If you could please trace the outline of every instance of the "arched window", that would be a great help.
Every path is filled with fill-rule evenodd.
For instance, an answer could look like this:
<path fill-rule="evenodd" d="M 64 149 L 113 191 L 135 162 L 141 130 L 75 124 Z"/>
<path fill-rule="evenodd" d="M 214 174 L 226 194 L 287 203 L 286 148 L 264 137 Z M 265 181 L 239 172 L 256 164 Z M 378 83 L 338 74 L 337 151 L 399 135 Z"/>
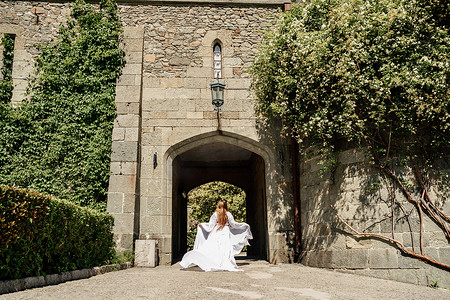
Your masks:
<path fill-rule="evenodd" d="M 219 43 L 216 43 L 214 46 L 213 50 L 214 56 L 213 58 L 214 68 L 213 78 L 218 79 L 222 78 L 222 54 L 221 47 Z"/>

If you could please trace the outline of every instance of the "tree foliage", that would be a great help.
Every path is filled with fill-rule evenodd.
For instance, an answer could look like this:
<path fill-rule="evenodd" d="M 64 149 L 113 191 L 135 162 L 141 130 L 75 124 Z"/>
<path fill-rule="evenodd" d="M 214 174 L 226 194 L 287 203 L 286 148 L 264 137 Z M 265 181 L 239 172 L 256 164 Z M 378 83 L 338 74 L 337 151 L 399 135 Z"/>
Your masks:
<path fill-rule="evenodd" d="M 37 65 L 35 79 L 30 86 L 29 101 L 25 101 L 16 109 L 8 103 L 1 107 L 0 134 L 0 183 L 31 188 L 85 205 L 102 209 L 106 207 L 105 201 L 108 186 L 112 128 L 115 115 L 115 85 L 124 64 L 124 53 L 119 47 L 119 39 L 122 29 L 117 13 L 117 6 L 114 0 L 101 0 L 98 6 L 87 4 L 82 0 L 77 0 L 72 6 L 72 11 L 66 23 L 60 26 L 58 38 L 54 41 L 40 46 L 41 54 L 36 60 Z"/>
<path fill-rule="evenodd" d="M 254 79 L 252 87 L 256 97 L 256 108 L 263 121 L 282 120 L 284 131 L 298 139 L 316 144 L 322 153 L 327 155 L 333 170 L 334 160 L 340 141 L 350 142 L 366 148 L 371 162 L 386 179 L 388 186 L 395 186 L 401 193 L 396 193 L 390 187 L 391 207 L 392 211 L 408 202 L 415 207 L 420 218 L 420 254 L 408 253 L 398 240 L 394 242 L 405 253 L 447 269 L 449 265 L 443 265 L 426 256 L 423 247 L 423 215 L 428 215 L 442 230 L 450 241 L 449 217 L 438 209 L 445 199 L 433 199 L 429 191 L 432 181 L 433 164 L 438 160 L 448 170 L 448 161 L 450 129 L 449 98 L 450 46 L 448 1 L 438 0 L 310 0 L 294 5 L 292 10 L 282 14 L 267 32 L 252 69 Z M 443 196 L 449 188 L 448 175 L 435 176 L 434 186 L 438 185 Z M 400 164 L 411 172 L 413 181 L 408 181 L 394 170 Z M 392 214 L 392 236 L 394 231 L 396 217 Z M 387 241 L 393 242 L 393 238 L 385 237 Z"/>
<path fill-rule="evenodd" d="M 246 199 L 245 192 L 238 187 L 224 182 L 216 181 L 202 185 L 192 190 L 188 194 L 188 205 L 189 209 L 188 214 L 188 218 L 190 221 L 190 229 L 188 233 L 188 246 L 192 247 L 194 243 L 197 230 L 196 226 L 198 223 L 209 222 L 210 216 L 214 213 L 219 200 L 223 200 L 227 201 L 229 211 L 237 222 L 246 222 Z"/>
<path fill-rule="evenodd" d="M 434 18 L 434 14 L 448 16 L 448 11 L 438 9 L 437 1 L 369 0 L 312 0 L 293 6 L 293 10 L 282 14 L 270 31 L 266 33 L 264 42 L 252 70 L 254 77 L 253 87 L 257 100 L 257 110 L 264 117 L 281 119 L 286 129 L 301 140 L 307 138 L 324 143 L 327 149 L 333 148 L 333 142 L 341 138 L 356 141 L 365 141 L 377 151 L 386 154 L 389 142 L 391 148 L 403 142 L 405 136 L 410 137 L 414 147 L 434 149 L 438 157 L 447 149 L 450 130 L 449 107 L 450 38 L 448 34 L 448 25 L 442 21 L 443 16 L 438 19 Z"/>

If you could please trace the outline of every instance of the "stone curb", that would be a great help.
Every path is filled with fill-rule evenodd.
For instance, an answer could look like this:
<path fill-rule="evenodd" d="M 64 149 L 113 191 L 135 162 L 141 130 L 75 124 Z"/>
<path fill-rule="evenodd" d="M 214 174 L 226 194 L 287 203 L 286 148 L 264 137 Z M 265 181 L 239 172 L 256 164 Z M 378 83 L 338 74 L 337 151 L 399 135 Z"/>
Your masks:
<path fill-rule="evenodd" d="M 20 279 L 0 281 L 0 295 L 15 292 L 21 291 L 27 289 L 46 286 L 50 285 L 54 285 L 65 282 L 73 280 L 83 279 L 102 274 L 109 272 L 127 269 L 132 267 L 132 265 L 129 261 L 125 263 L 108 265 L 86 269 L 77 270 L 66 272 L 59 274 L 54 274 L 43 276 L 32 277 L 28 277 Z"/>

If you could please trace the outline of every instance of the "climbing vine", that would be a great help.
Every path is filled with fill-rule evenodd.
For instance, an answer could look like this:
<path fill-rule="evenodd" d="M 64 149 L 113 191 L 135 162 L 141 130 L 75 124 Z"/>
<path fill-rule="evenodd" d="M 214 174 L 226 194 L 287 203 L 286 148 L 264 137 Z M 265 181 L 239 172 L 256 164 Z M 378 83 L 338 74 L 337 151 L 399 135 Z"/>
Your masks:
<path fill-rule="evenodd" d="M 372 166 L 378 170 L 380 176 L 401 192 L 396 194 L 392 188 L 392 207 L 401 206 L 403 200 L 413 205 L 420 216 L 420 239 L 423 240 L 423 214 L 429 216 L 443 231 L 449 241 L 449 218 L 441 210 L 448 188 L 448 161 L 450 129 L 449 99 L 450 43 L 448 20 L 448 5 L 447 1 L 403 0 L 310 0 L 293 6 L 293 10 L 282 14 L 266 34 L 252 69 L 254 79 L 252 87 L 256 97 L 256 109 L 262 121 L 269 125 L 274 119 L 282 120 L 284 133 L 293 135 L 303 145 L 316 144 L 328 161 L 332 172 L 339 163 L 335 159 L 343 141 L 366 149 Z M 411 171 L 414 177 L 408 178 L 395 171 L 396 167 Z M 416 257 L 429 262 L 422 248 Z M 431 185 L 441 188 L 438 193 L 430 193 Z M 436 167 L 437 163 L 443 166 L 441 172 Z"/>
<path fill-rule="evenodd" d="M 0 159 L 0 183 L 31 188 L 66 199 L 82 205 L 102 209 L 106 208 L 106 195 L 108 186 L 112 128 L 115 115 L 115 85 L 124 64 L 124 53 L 119 47 L 119 40 L 122 30 L 115 1 L 103 0 L 96 6 L 77 0 L 71 7 L 71 13 L 66 22 L 60 26 L 56 40 L 40 46 L 41 54 L 36 59 L 35 79 L 30 83 L 29 101 L 23 101 L 18 108 L 7 107 L 3 112 L 7 117 L 0 120 L 0 153 L 4 155 Z"/>
<path fill-rule="evenodd" d="M 2 67 L 0 71 L 1 75 L 2 75 L 0 83 L 0 103 L 2 104 L 9 103 L 12 97 L 13 84 L 12 79 L 12 71 L 14 52 L 14 35 L 8 34 L 4 34 L 1 40 L 0 46 L 3 46 L 3 50 Z"/>

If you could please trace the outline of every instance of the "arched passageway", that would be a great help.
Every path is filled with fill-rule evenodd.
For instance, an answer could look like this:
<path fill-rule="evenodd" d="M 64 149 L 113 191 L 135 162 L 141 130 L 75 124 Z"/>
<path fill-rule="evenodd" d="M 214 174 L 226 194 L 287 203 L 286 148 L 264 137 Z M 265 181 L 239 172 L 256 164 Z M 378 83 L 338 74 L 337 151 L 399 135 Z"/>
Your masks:
<path fill-rule="evenodd" d="M 213 181 L 223 181 L 242 188 L 246 194 L 247 221 L 251 227 L 254 238 L 248 250 L 248 256 L 256 257 L 268 260 L 266 199 L 265 194 L 265 163 L 263 158 L 254 152 L 220 139 L 211 139 L 197 145 L 177 155 L 172 162 L 172 261 L 176 263 L 186 251 L 187 237 L 187 200 L 186 196 L 188 191 L 200 185 Z"/>

